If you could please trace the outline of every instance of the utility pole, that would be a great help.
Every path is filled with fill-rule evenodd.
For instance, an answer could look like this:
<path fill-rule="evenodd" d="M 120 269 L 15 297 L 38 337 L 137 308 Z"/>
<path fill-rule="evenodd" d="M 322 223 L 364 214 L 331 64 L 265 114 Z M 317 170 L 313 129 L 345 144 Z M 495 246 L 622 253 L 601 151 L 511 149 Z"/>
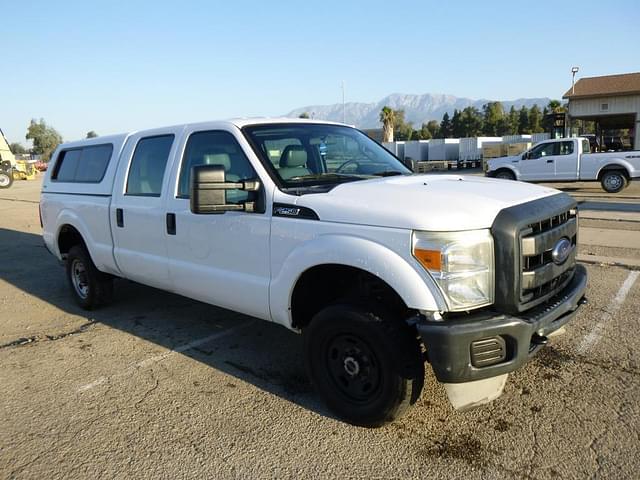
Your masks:
<path fill-rule="evenodd" d="M 345 83 L 343 79 L 342 84 L 342 94 L 343 114 L 343 123 L 346 123 L 346 115 L 345 96 Z"/>
<path fill-rule="evenodd" d="M 572 76 L 572 95 L 576 94 L 575 93 L 575 76 L 578 71 L 579 71 L 579 67 L 575 66 L 571 68 Z"/>

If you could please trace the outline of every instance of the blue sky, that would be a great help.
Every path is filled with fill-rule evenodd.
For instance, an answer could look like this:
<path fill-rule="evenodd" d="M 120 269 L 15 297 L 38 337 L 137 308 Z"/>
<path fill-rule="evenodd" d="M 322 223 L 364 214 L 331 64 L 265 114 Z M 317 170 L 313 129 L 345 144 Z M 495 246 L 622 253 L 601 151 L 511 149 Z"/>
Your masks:
<path fill-rule="evenodd" d="M 570 87 L 572 65 L 580 65 L 579 77 L 640 71 L 637 30 L 640 23 L 640 4 L 637 0 L 600 2 L 584 1 L 489 2 L 469 1 L 307 1 L 303 2 L 215 1 L 49 2 L 0 0 L 2 71 L 0 78 L 0 126 L 9 140 L 23 142 L 29 119 L 42 117 L 61 132 L 66 141 L 82 137 L 89 129 L 105 134 L 170 124 L 236 116 L 281 115 L 299 106 L 341 102 L 341 80 L 346 81 L 347 101 L 373 102 L 391 93 L 444 93 L 475 98 L 509 99 L 545 96 L 558 98 Z"/>

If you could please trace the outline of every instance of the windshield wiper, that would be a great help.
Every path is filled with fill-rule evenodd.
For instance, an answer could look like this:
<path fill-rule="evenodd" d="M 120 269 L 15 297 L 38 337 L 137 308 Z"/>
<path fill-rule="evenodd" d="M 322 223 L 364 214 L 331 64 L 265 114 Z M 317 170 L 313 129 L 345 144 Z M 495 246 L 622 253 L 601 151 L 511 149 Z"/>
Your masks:
<path fill-rule="evenodd" d="M 403 175 L 404 173 L 399 171 L 391 170 L 387 171 L 384 171 L 371 174 L 375 176 L 385 177 L 392 176 Z"/>

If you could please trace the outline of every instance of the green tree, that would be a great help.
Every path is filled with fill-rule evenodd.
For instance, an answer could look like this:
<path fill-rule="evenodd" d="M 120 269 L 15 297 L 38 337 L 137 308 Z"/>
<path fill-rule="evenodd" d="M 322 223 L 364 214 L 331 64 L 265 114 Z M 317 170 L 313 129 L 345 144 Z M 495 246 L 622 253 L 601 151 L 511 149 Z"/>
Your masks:
<path fill-rule="evenodd" d="M 447 138 L 451 137 L 452 133 L 452 124 L 448 113 L 445 112 L 441 121 L 439 131 L 439 138 Z"/>
<path fill-rule="evenodd" d="M 22 144 L 18 143 L 19 142 L 14 142 L 9 145 L 10 151 L 14 154 L 23 154 L 27 153 L 27 151 Z"/>
<path fill-rule="evenodd" d="M 524 104 L 519 111 L 518 124 L 518 129 L 517 134 L 523 134 L 530 133 L 529 128 L 529 111 Z"/>
<path fill-rule="evenodd" d="M 508 134 L 513 135 L 518 134 L 519 128 L 518 129 L 519 123 L 519 114 L 514 105 L 512 105 L 509 111 L 508 118 L 508 124 L 509 128 L 508 133 L 503 133 L 502 135 Z"/>
<path fill-rule="evenodd" d="M 460 118 L 462 137 L 476 137 L 481 135 L 483 124 L 481 112 L 476 107 L 468 106 L 462 112 Z"/>
<path fill-rule="evenodd" d="M 426 123 L 423 123 L 420 130 L 416 132 L 418 133 L 417 137 L 414 133 L 414 138 L 421 140 L 428 140 L 432 138 L 433 138 L 431 131 L 428 128 Z"/>
<path fill-rule="evenodd" d="M 302 112 L 298 117 L 298 118 L 305 119 L 309 119 L 310 117 L 309 113 L 307 112 Z"/>
<path fill-rule="evenodd" d="M 92 131 L 87 132 L 86 137 L 87 139 L 91 138 L 95 138 L 99 136 L 98 135 L 95 131 L 91 130 Z"/>
<path fill-rule="evenodd" d="M 457 138 L 464 137 L 464 134 L 461 119 L 461 112 L 455 109 L 451 121 L 451 136 Z"/>
<path fill-rule="evenodd" d="M 528 119 L 528 128 L 530 133 L 540 133 L 544 131 L 541 124 L 542 120 L 542 115 L 539 107 L 534 104 L 531 108 L 529 112 Z"/>
<path fill-rule="evenodd" d="M 379 119 L 383 126 L 383 142 L 394 142 L 394 128 L 396 112 L 388 106 L 384 106 L 380 112 Z"/>
<path fill-rule="evenodd" d="M 500 130 L 504 129 L 505 126 L 503 121 L 504 115 L 504 110 L 501 102 L 489 102 L 483 106 L 483 120 L 482 133 L 487 136 L 498 136 Z"/>
<path fill-rule="evenodd" d="M 440 131 L 440 127 L 439 123 L 435 120 L 430 120 L 426 125 L 422 124 L 424 129 L 426 126 L 426 130 L 430 133 L 430 137 L 428 138 L 437 138 L 439 135 Z"/>
<path fill-rule="evenodd" d="M 52 127 L 47 125 L 43 118 L 38 121 L 32 118 L 25 139 L 33 141 L 33 153 L 40 155 L 43 161 L 47 162 L 55 149 L 62 141 L 62 136 Z"/>
<path fill-rule="evenodd" d="M 395 110 L 394 133 L 396 140 L 405 141 L 412 140 L 414 131 L 413 127 L 411 123 L 405 120 L 405 114 L 404 110 Z"/>

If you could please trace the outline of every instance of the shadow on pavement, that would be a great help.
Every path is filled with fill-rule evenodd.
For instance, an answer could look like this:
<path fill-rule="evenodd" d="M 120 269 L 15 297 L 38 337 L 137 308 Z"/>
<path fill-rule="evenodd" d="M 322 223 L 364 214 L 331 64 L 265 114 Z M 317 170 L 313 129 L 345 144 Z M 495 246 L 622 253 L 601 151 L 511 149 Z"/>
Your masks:
<path fill-rule="evenodd" d="M 631 212 L 640 212 L 640 202 L 631 203 L 633 202 L 603 202 L 597 201 L 587 200 L 580 203 L 580 208 L 582 209 L 608 211 Z"/>
<path fill-rule="evenodd" d="M 97 322 L 155 343 L 167 349 L 172 350 L 253 320 L 249 317 L 173 294 L 120 279 L 115 281 L 115 300 L 113 304 L 91 312 L 86 312 L 77 307 L 68 289 L 63 267 L 46 249 L 39 235 L 0 228 L 0 278 L 19 289 L 71 314 L 87 317 L 88 321 Z M 326 417 L 333 417 L 316 395 L 304 371 L 301 337 L 281 326 L 268 322 L 258 320 L 252 325 L 219 339 L 212 340 L 179 353 Z"/>

